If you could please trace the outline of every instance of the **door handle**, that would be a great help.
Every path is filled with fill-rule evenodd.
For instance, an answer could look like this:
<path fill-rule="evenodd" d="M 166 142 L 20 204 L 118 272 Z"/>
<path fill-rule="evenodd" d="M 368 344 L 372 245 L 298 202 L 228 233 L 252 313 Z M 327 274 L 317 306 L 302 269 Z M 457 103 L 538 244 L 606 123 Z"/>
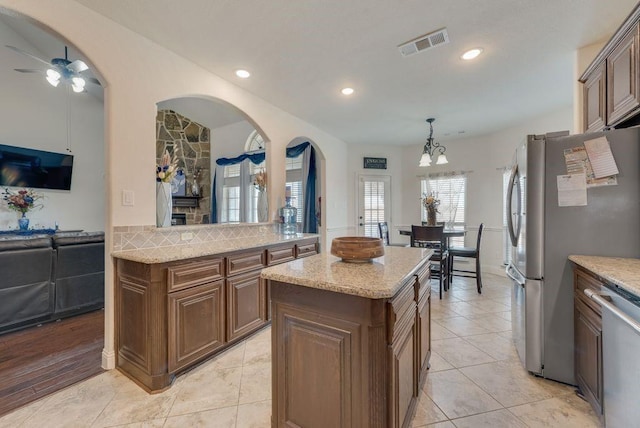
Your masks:
<path fill-rule="evenodd" d="M 588 288 L 584 290 L 584 294 L 592 300 L 599 304 L 608 310 L 614 315 L 626 324 L 636 332 L 636 334 L 640 334 L 640 323 L 637 322 L 610 302 L 610 298 L 609 296 L 597 293 L 593 290 Z"/>

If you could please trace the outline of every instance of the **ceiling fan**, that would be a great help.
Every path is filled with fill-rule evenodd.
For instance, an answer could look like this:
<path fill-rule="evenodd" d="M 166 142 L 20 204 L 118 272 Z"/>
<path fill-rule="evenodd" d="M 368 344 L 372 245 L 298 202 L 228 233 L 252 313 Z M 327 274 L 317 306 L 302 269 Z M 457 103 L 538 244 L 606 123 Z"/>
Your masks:
<path fill-rule="evenodd" d="M 53 58 L 50 62 L 25 51 L 10 45 L 4 45 L 9 49 L 38 61 L 46 65 L 47 69 L 15 69 L 15 71 L 26 73 L 39 73 L 45 75 L 46 79 L 52 86 L 57 87 L 61 81 L 70 84 L 74 92 L 80 93 L 85 91 L 85 86 L 87 82 L 100 85 L 100 82 L 94 78 L 80 74 L 90 68 L 81 60 L 70 61 L 68 58 L 68 49 L 65 45 L 65 54 L 64 58 Z"/>

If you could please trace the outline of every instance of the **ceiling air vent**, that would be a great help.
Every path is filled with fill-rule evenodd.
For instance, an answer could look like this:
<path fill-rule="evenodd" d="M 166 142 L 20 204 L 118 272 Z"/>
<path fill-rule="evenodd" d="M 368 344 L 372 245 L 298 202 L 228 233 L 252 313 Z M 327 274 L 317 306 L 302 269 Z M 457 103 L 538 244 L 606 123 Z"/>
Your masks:
<path fill-rule="evenodd" d="M 444 28 L 437 31 L 419 37 L 411 41 L 405 43 L 399 46 L 398 47 L 401 53 L 404 57 L 409 56 L 428 49 L 444 44 L 449 43 L 449 37 L 446 28 Z"/>

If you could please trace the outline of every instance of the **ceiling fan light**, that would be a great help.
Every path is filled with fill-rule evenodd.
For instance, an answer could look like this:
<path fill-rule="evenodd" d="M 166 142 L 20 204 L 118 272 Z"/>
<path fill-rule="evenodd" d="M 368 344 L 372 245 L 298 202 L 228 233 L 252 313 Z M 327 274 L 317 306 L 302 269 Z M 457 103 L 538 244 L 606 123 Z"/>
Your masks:
<path fill-rule="evenodd" d="M 436 164 L 438 165 L 447 164 L 448 162 L 446 155 L 442 154 L 440 154 L 437 159 L 437 160 Z"/>
<path fill-rule="evenodd" d="M 57 71 L 53 69 L 47 69 L 46 73 L 47 77 L 49 77 L 54 80 L 58 80 L 61 78 L 61 74 Z"/>
<path fill-rule="evenodd" d="M 60 80 L 58 79 L 52 78 L 54 77 L 47 76 L 46 79 L 52 86 L 57 87 L 60 82 Z"/>
<path fill-rule="evenodd" d="M 84 87 L 86 83 L 84 79 L 80 77 L 73 77 L 72 80 L 73 84 L 80 87 L 84 88 Z"/>
<path fill-rule="evenodd" d="M 72 88 L 74 92 L 79 93 L 83 92 L 84 90 L 84 86 L 80 86 L 73 84 L 72 83 Z"/>

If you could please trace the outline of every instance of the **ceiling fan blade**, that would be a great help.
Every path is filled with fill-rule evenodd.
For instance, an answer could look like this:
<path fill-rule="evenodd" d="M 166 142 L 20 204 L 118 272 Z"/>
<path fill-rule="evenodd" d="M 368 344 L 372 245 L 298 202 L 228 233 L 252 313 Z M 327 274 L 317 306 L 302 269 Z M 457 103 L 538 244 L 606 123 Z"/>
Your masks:
<path fill-rule="evenodd" d="M 81 60 L 76 60 L 67 65 L 67 68 L 72 71 L 78 73 L 87 70 L 89 67 Z"/>
<path fill-rule="evenodd" d="M 40 70 L 32 69 L 14 69 L 15 71 L 23 73 L 35 73 L 44 74 L 44 71 Z"/>
<path fill-rule="evenodd" d="M 91 83 L 101 86 L 101 83 L 96 79 L 92 77 L 83 77 L 84 80 Z"/>
<path fill-rule="evenodd" d="M 13 46 L 8 45 L 4 45 L 8 48 L 16 52 L 41 62 L 50 67 L 51 63 L 36 56 L 20 49 Z"/>

